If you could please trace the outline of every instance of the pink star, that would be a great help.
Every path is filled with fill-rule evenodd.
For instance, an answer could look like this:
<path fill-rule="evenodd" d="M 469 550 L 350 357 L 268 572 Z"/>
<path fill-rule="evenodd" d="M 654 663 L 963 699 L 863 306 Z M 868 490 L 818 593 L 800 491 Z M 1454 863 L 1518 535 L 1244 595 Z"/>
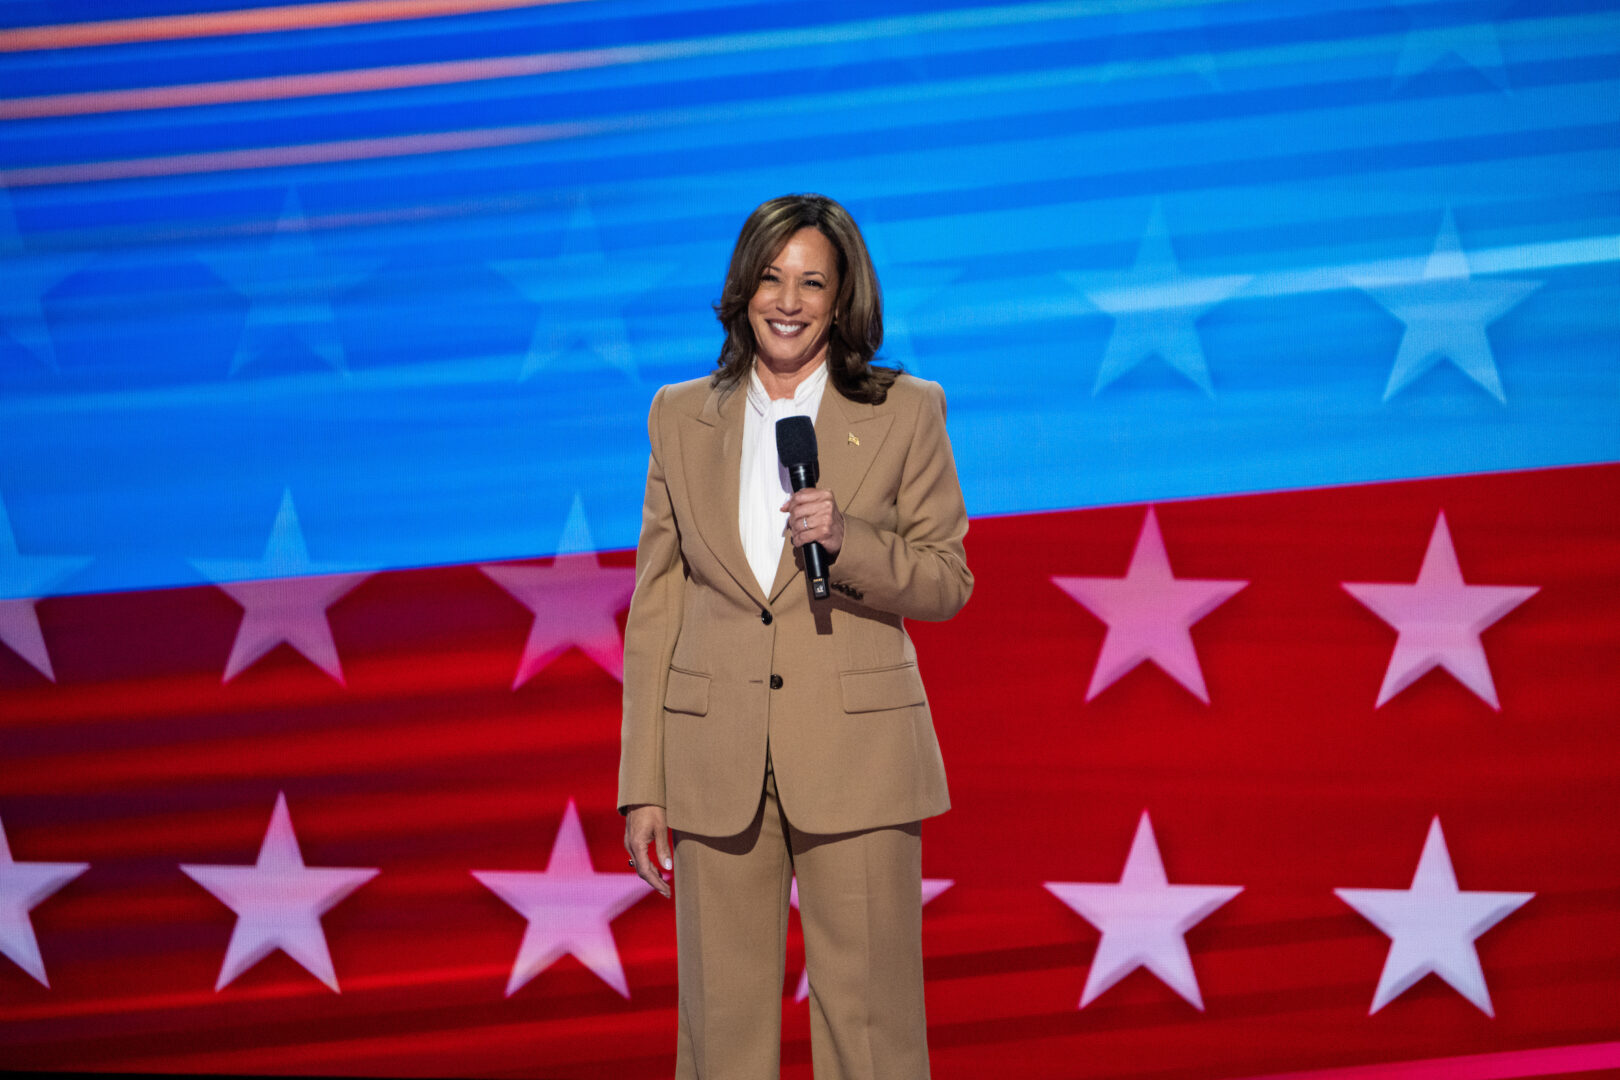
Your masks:
<path fill-rule="evenodd" d="M 472 875 L 529 921 L 505 991 L 508 997 L 564 955 L 571 954 L 628 1000 L 630 993 L 609 923 L 652 891 L 635 873 L 599 873 L 594 870 L 575 803 L 569 799 L 545 872 L 471 871 Z"/>
<path fill-rule="evenodd" d="M 623 646 L 615 616 L 629 603 L 635 585 L 634 569 L 602 566 L 598 562 L 580 501 L 576 495 L 555 559 L 547 566 L 482 565 L 479 569 L 532 611 L 534 618 L 513 684 L 514 690 L 571 648 L 577 647 L 615 678 L 623 682 Z"/>
<path fill-rule="evenodd" d="M 333 571 L 337 566 L 311 562 L 289 489 L 284 494 L 261 560 L 193 560 L 193 565 L 245 609 L 221 682 L 227 682 L 282 643 L 288 644 L 340 683 L 345 681 L 326 612 L 329 607 L 371 574 Z"/>
<path fill-rule="evenodd" d="M 1416 581 L 1412 584 L 1342 583 L 1344 589 L 1399 632 L 1375 706 L 1380 706 L 1435 667 L 1443 668 L 1498 712 L 1500 705 L 1480 636 L 1483 631 L 1538 591 L 1539 587 L 1465 584 L 1443 511 L 1438 516 Z"/>
<path fill-rule="evenodd" d="M 336 993 L 340 990 L 320 919 L 330 909 L 380 872 L 375 868 L 313 868 L 305 867 L 283 793 L 279 793 L 255 865 L 181 865 L 181 870 L 238 914 L 215 988 L 216 992 L 279 948 Z"/>
<path fill-rule="evenodd" d="M 1052 576 L 1053 583 L 1107 624 L 1108 628 L 1086 696 L 1088 702 L 1140 663 L 1150 660 L 1206 704 L 1209 698 L 1189 628 L 1248 584 L 1243 580 L 1178 579 L 1173 576 L 1154 511 L 1149 507 L 1126 574 L 1123 578 Z"/>
<path fill-rule="evenodd" d="M 1079 1004 L 1083 1008 L 1134 970 L 1143 966 L 1201 1012 L 1204 1005 L 1184 937 L 1185 933 L 1242 891 L 1239 886 L 1198 886 L 1169 884 L 1148 813 L 1143 811 L 1119 883 L 1046 882 L 1045 887 L 1102 933 Z"/>
<path fill-rule="evenodd" d="M 7 956 L 41 984 L 49 988 L 46 971 L 29 915 L 32 909 L 88 869 L 89 863 L 35 862 L 20 862 L 13 859 L 4 830 L 0 824 L 0 955 Z"/>
<path fill-rule="evenodd" d="M 1438 816 L 1432 821 L 1410 889 L 1334 889 L 1335 893 L 1392 940 L 1369 1013 L 1375 1013 L 1431 973 L 1443 979 L 1489 1017 L 1495 1015 L 1474 941 L 1533 897 L 1534 893 L 1460 891 Z"/>
<path fill-rule="evenodd" d="M 935 898 L 955 884 L 953 879 L 935 879 L 923 878 L 921 882 L 921 903 L 924 907 Z M 801 973 L 795 994 L 795 1002 L 805 1001 L 809 993 L 809 975 L 807 969 Z M 790 903 L 793 908 L 799 908 L 799 898 L 796 878 L 790 888 Z"/>

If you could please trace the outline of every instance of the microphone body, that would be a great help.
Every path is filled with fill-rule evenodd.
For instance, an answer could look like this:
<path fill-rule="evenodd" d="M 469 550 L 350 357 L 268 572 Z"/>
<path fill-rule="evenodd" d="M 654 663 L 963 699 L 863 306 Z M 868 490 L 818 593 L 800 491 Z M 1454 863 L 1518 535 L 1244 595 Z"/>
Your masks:
<path fill-rule="evenodd" d="M 819 464 L 813 424 L 809 417 L 795 416 L 777 421 L 777 441 L 780 460 L 788 475 L 792 491 L 796 492 L 806 487 L 814 487 L 819 477 Z M 816 541 L 803 545 L 806 570 L 814 599 L 826 599 L 831 594 L 826 568 L 831 561 L 823 545 Z"/>

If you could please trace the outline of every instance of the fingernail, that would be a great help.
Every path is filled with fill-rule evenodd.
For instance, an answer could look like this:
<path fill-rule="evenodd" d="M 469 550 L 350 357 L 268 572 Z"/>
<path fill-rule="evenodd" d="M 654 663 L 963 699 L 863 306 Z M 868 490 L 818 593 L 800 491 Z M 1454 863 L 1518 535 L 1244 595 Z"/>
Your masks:
<path fill-rule="evenodd" d="M 672 862 L 670 858 L 665 858 L 662 862 L 663 868 L 667 870 L 672 870 Z"/>

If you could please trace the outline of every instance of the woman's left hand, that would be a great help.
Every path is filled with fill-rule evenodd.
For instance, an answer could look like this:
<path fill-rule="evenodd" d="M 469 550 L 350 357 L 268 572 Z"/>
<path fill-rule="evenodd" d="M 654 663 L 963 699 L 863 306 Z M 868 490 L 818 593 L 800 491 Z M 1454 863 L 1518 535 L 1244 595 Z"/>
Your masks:
<path fill-rule="evenodd" d="M 807 543 L 819 542 L 829 555 L 836 557 L 841 548 L 844 537 L 844 520 L 831 491 L 817 488 L 803 488 L 792 495 L 782 508 L 789 512 L 788 528 L 793 546 L 797 549 Z"/>

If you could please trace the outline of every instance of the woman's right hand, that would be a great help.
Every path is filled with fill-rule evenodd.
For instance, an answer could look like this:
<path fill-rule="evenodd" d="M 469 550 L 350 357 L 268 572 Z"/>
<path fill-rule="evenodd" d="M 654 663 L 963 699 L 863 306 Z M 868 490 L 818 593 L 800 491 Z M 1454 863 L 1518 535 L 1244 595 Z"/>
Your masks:
<path fill-rule="evenodd" d="M 640 805 L 629 810 L 626 817 L 625 845 L 636 873 L 650 886 L 667 898 L 671 896 L 671 887 L 659 869 L 670 870 L 672 866 L 669 837 L 664 808 L 656 805 Z M 649 844 L 656 848 L 657 863 L 656 867 L 648 851 Z"/>

